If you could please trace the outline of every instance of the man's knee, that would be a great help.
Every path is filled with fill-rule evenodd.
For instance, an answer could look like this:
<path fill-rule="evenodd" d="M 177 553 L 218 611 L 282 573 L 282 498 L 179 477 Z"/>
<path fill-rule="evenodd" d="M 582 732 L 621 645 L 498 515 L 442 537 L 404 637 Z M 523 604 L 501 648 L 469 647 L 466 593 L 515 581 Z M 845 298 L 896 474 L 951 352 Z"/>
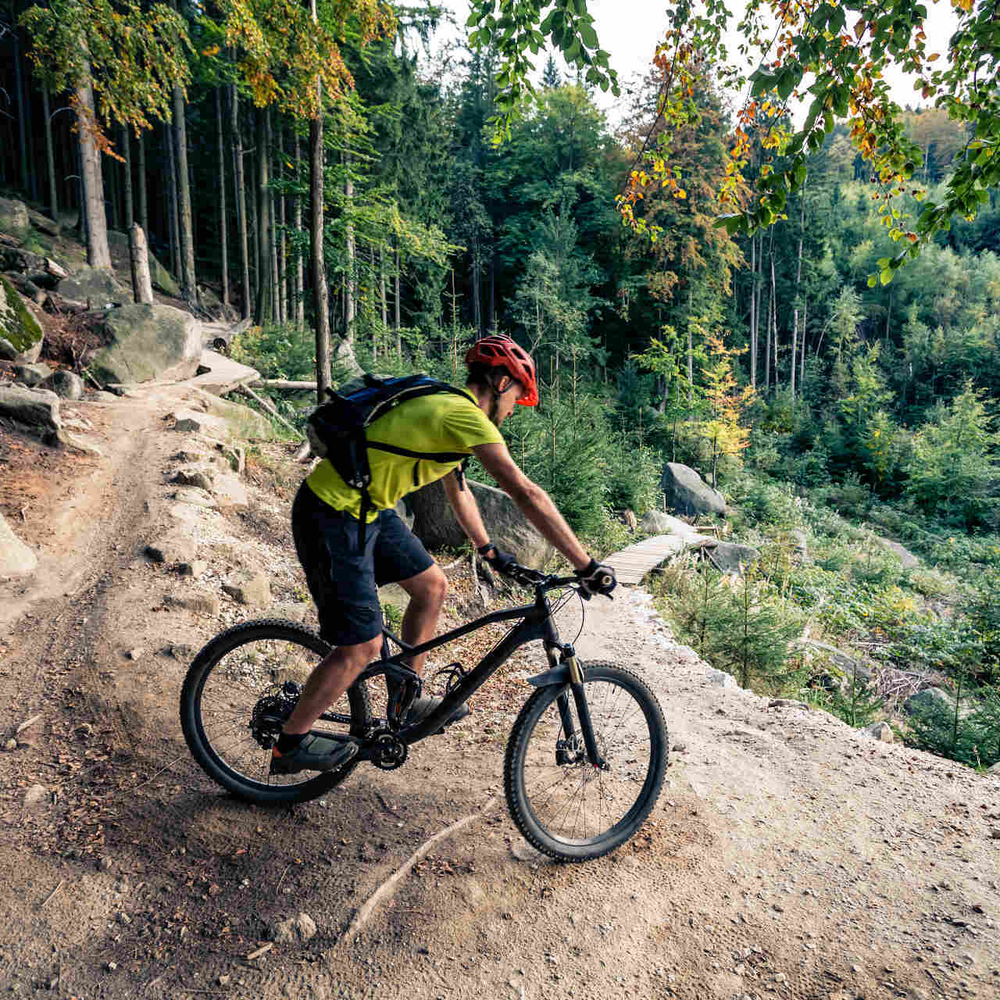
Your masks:
<path fill-rule="evenodd" d="M 346 663 L 358 670 L 362 668 L 372 661 L 379 658 L 382 648 L 383 636 L 379 635 L 367 641 L 349 646 L 342 646 L 338 648 Z"/>
<path fill-rule="evenodd" d="M 439 608 L 443 605 L 448 585 L 447 578 L 439 566 L 435 564 L 422 573 L 401 584 L 409 593 L 412 600 L 423 606 L 430 606 Z"/>

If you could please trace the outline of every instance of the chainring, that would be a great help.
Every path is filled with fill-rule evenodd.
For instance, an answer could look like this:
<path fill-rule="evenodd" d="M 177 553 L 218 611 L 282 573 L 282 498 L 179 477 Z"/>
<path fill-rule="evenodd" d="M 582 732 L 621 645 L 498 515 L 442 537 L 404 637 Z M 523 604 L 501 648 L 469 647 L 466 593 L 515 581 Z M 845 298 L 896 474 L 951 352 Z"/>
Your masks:
<path fill-rule="evenodd" d="M 404 743 L 389 729 L 378 729 L 365 742 L 367 746 L 373 746 L 373 754 L 371 758 L 371 763 L 378 768 L 386 771 L 398 769 L 406 761 L 408 754 L 408 746 Z"/>

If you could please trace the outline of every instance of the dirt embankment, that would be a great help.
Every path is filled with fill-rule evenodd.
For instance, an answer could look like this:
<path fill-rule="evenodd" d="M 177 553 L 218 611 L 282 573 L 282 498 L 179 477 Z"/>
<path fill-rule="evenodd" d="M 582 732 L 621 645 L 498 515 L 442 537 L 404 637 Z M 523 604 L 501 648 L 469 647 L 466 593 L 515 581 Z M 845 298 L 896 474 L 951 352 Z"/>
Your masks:
<path fill-rule="evenodd" d="M 616 855 L 582 866 L 560 866 L 535 855 L 518 836 L 502 804 L 501 764 L 507 731 L 527 692 L 521 677 L 540 666 L 531 649 L 477 697 L 470 720 L 415 748 L 405 767 L 387 774 L 364 766 L 327 799 L 291 809 L 262 810 L 227 799 L 191 762 L 179 732 L 176 695 L 191 652 L 226 624 L 256 614 L 221 593 L 226 578 L 263 567 L 270 577 L 273 613 L 307 619 L 311 614 L 291 551 L 286 511 L 299 474 L 271 447 L 248 463 L 249 509 L 205 512 L 185 522 L 208 566 L 197 581 L 147 561 L 142 549 L 180 517 L 164 474 L 184 444 L 165 418 L 185 391 L 178 387 L 113 404 L 77 404 L 103 441 L 104 457 L 68 458 L 0 431 L 4 511 L 41 556 L 39 574 L 26 584 L 0 584 L 0 673 L 5 741 L 21 723 L 37 717 L 0 759 L 0 986 L 16 994 L 92 998 L 228 996 L 246 998 L 401 997 L 483 998 L 650 997 L 721 998 L 996 997 L 1000 990 L 1000 782 L 902 747 L 872 742 L 824 714 L 780 705 L 709 682 L 704 664 L 673 640 L 640 590 L 589 607 L 580 654 L 638 667 L 658 691 L 674 744 L 667 785 L 647 828 Z M 341 937 L 360 907 L 431 837 L 468 815 L 476 818 L 434 846 L 394 888 L 350 942 Z M 304 912 L 316 923 L 316 936 L 259 953 L 274 922 Z M 218 611 L 194 612 L 169 602 L 193 589 L 220 597 Z M 451 615 L 468 618 L 474 608 L 458 575 Z M 568 607 L 563 630 L 574 636 L 580 612 Z"/>

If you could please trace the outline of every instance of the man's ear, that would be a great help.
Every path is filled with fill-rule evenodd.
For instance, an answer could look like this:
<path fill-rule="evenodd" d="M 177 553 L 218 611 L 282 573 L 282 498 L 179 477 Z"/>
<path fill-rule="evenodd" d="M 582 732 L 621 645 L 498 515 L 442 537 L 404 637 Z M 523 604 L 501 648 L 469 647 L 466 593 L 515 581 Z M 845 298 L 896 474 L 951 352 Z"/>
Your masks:
<path fill-rule="evenodd" d="M 494 384 L 495 389 L 498 394 L 503 394 L 510 387 L 514 380 L 508 375 L 504 374 L 497 379 Z"/>

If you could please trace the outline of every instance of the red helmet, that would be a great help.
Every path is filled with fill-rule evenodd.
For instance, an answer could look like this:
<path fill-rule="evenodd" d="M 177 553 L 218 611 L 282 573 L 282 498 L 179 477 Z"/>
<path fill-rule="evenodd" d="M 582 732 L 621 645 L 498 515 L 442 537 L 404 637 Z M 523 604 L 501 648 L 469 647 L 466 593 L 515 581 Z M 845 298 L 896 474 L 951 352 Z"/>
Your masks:
<path fill-rule="evenodd" d="M 530 355 L 510 338 L 497 335 L 490 335 L 475 342 L 467 353 L 465 360 L 467 365 L 478 363 L 490 366 L 504 366 L 515 380 L 524 386 L 525 392 L 516 402 L 528 406 L 536 406 L 539 401 L 534 363 Z"/>

